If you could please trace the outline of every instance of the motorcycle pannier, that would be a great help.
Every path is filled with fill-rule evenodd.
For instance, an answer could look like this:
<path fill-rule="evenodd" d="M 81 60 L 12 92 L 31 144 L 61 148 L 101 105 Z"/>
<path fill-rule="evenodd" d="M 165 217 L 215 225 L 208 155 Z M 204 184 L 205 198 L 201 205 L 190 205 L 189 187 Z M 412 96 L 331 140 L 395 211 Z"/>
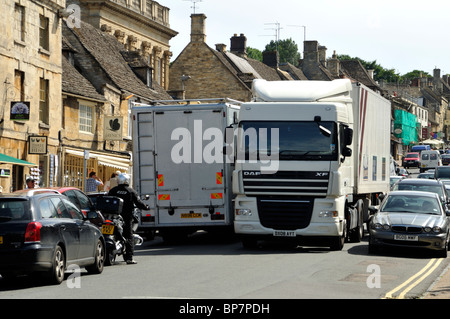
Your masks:
<path fill-rule="evenodd" d="M 96 203 L 97 209 L 99 210 L 104 214 L 121 214 L 123 206 L 123 201 L 121 198 L 113 196 L 101 196 L 103 197 L 98 197 Z"/>

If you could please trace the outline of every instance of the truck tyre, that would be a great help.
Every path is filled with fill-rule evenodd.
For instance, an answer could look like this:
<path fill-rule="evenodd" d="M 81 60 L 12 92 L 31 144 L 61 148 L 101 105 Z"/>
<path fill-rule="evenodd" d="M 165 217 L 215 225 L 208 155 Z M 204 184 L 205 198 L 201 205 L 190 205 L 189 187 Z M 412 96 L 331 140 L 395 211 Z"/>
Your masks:
<path fill-rule="evenodd" d="M 330 250 L 333 251 L 339 251 L 343 249 L 345 240 L 347 235 L 347 227 L 346 222 L 344 219 L 343 231 L 342 235 L 331 238 Z"/>
<path fill-rule="evenodd" d="M 350 242 L 354 242 L 357 243 L 361 241 L 361 240 L 364 236 L 364 231 L 363 214 L 364 204 L 362 200 L 358 200 L 357 204 L 356 205 L 358 220 L 358 226 L 350 231 Z"/>

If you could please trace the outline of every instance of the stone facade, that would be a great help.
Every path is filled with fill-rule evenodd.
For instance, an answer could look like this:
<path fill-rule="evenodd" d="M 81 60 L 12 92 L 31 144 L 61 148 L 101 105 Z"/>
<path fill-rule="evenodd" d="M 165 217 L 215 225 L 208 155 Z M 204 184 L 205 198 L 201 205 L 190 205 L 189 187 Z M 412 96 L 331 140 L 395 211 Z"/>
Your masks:
<path fill-rule="evenodd" d="M 125 0 L 98 0 L 94 1 L 80 0 L 67 0 L 68 4 L 75 4 L 80 6 L 82 20 L 107 33 L 115 36 L 119 42 L 123 44 L 126 49 L 130 51 L 139 51 L 153 69 L 153 80 L 167 90 L 169 87 L 169 66 L 171 55 L 169 43 L 170 39 L 179 34 L 170 28 L 169 19 L 169 8 L 162 6 L 158 2 L 150 0 L 137 0 L 133 1 Z"/>
<path fill-rule="evenodd" d="M 2 33 L 0 40 L 0 67 L 2 71 L 0 80 L 2 84 L 0 95 L 1 106 L 0 113 L 0 152 L 13 157 L 34 163 L 40 171 L 40 178 L 43 184 L 50 185 L 54 182 L 55 175 L 51 168 L 57 159 L 59 141 L 58 136 L 61 129 L 61 78 L 62 74 L 61 59 L 61 20 L 57 13 L 65 7 L 65 0 L 41 1 L 14 0 L 16 1 L 2 1 L 0 7 L 0 29 Z M 11 178 L 0 178 L 0 184 L 5 192 L 23 188 L 26 176 L 33 174 L 38 179 L 36 171 L 24 166 L 16 165 L 0 164 L 2 169 L 10 170 Z M 10 106 L 13 101 L 30 102 L 30 119 L 26 121 L 16 121 L 10 119 Z M 28 140 L 29 136 L 45 136 L 48 141 L 48 152 L 44 155 L 33 155 L 28 153 Z M 46 105 L 40 113 L 40 103 L 43 98 Z"/>

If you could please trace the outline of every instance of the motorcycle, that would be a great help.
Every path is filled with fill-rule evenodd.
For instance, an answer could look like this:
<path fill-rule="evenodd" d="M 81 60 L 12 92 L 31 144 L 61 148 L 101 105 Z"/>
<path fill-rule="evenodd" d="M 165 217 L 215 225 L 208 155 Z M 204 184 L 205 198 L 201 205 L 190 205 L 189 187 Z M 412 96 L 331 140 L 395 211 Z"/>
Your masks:
<path fill-rule="evenodd" d="M 97 207 L 102 213 L 106 221 L 101 225 L 101 231 L 105 239 L 106 247 L 105 265 L 110 265 L 114 264 L 116 257 L 121 255 L 124 256 L 126 251 L 125 240 L 123 236 L 123 229 L 124 221 L 121 215 L 123 204 L 123 200 L 117 197 L 111 196 L 104 196 L 97 199 Z M 144 241 L 142 237 L 136 234 L 133 234 L 134 244 L 136 246 L 140 246 Z M 134 209 L 133 216 L 133 231 L 136 231 L 138 225 L 136 215 L 137 211 Z"/>

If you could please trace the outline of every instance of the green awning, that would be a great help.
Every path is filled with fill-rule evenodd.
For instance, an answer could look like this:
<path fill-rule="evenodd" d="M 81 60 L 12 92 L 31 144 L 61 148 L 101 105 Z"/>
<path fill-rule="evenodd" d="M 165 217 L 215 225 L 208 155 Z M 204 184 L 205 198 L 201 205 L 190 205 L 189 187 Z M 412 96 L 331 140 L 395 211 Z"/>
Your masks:
<path fill-rule="evenodd" d="M 26 166 L 36 166 L 38 165 L 29 162 L 12 157 L 4 154 L 0 153 L 0 164 L 10 164 Z"/>

